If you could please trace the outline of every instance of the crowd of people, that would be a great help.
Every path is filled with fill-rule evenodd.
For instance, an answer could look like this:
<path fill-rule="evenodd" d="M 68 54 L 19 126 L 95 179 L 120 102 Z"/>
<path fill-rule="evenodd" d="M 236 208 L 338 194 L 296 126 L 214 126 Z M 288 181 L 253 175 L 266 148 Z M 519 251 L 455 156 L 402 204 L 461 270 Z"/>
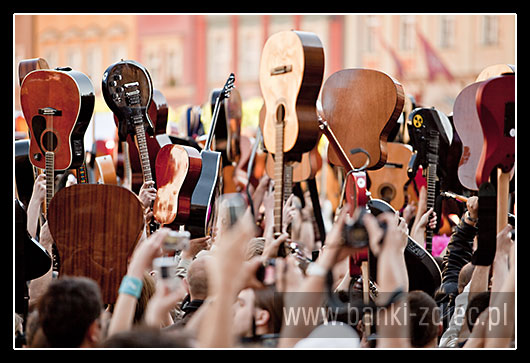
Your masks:
<path fill-rule="evenodd" d="M 409 290 L 409 278 L 404 253 L 408 238 L 423 246 L 426 228 L 436 226 L 436 213 L 426 207 L 426 192 L 422 189 L 418 204 L 410 206 L 400 213 L 364 214 L 360 217 L 368 233 L 370 251 L 377 259 L 376 284 L 349 273 L 350 256 L 360 251 L 348 245 L 343 232 L 351 206 L 345 205 L 337 211 L 324 241 L 316 239 L 311 200 L 308 196 L 302 204 L 296 195 L 289 196 L 283 207 L 283 233 L 274 233 L 274 195 L 271 188 L 272 180 L 265 174 L 252 192 L 248 208 L 235 224 L 227 224 L 223 214 L 228 212 L 222 202 L 217 204 L 215 232 L 212 236 L 190 239 L 186 248 L 174 254 L 175 269 L 169 278 L 160 276 L 153 264 L 154 260 L 168 254 L 162 246 L 171 229 L 163 227 L 152 233 L 144 231 L 131 256 L 114 304 L 104 304 L 98 282 L 88 277 L 54 275 L 52 269 L 45 275 L 28 282 L 29 304 L 27 317 L 15 313 L 15 347 L 31 348 L 297 348 L 301 349 L 438 348 L 515 348 L 515 250 L 512 238 L 513 228 L 509 223 L 496 237 L 496 252 L 493 259 L 480 258 L 481 245 L 477 243 L 478 197 L 469 197 L 464 214 L 453 230 L 449 244 L 440 259 L 442 283 L 434 294 Z M 32 198 L 26 209 L 28 234 L 51 253 L 53 240 L 47 224 L 39 225 L 40 206 L 45 197 L 45 175 L 41 174 L 35 181 Z M 157 193 L 153 186 L 144 184 L 138 195 L 150 219 L 149 209 Z M 297 253 L 281 254 L 284 244 L 295 244 Z"/>

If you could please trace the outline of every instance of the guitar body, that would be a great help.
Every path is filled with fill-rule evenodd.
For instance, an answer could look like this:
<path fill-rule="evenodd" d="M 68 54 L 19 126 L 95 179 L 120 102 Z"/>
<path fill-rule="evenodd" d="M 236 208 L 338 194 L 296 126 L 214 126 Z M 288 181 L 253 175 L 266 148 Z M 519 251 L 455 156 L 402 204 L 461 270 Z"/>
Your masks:
<path fill-rule="evenodd" d="M 95 158 L 95 166 L 94 170 L 95 178 L 98 183 L 106 184 L 117 185 L 117 178 L 114 163 L 110 155 L 103 155 Z"/>
<path fill-rule="evenodd" d="M 215 131 L 215 139 L 216 151 L 221 152 L 223 160 L 223 167 L 231 165 L 232 162 L 237 162 L 241 154 L 239 146 L 242 114 L 242 101 L 238 90 L 234 89 L 230 97 L 224 100 L 221 104 L 219 112 L 219 118 L 216 125 Z M 213 113 L 216 101 L 223 89 L 215 89 L 211 95 L 211 108 Z"/>
<path fill-rule="evenodd" d="M 464 88 L 458 95 L 455 101 L 453 109 L 453 120 L 454 126 L 462 143 L 462 152 L 458 168 L 458 178 L 463 186 L 470 190 L 477 191 L 478 188 L 475 177 L 481 154 L 484 142 L 484 137 L 476 105 L 476 99 L 477 91 L 483 82 L 476 82 Z"/>
<path fill-rule="evenodd" d="M 317 120 L 316 101 L 321 87 L 324 68 L 324 55 L 322 43 L 318 37 L 312 33 L 296 31 L 282 31 L 269 37 L 264 46 L 261 57 L 259 78 L 261 91 L 266 107 L 263 128 L 262 128 L 265 147 L 270 152 L 276 152 L 276 125 L 280 116 L 284 124 L 283 141 L 283 152 L 290 152 L 296 154 L 307 152 L 314 148 L 320 135 Z"/>
<path fill-rule="evenodd" d="M 178 145 L 166 145 L 158 152 L 156 160 L 157 193 L 153 208 L 154 218 L 162 225 L 176 229 L 181 224 L 186 223 L 190 215 L 191 197 L 197 183 L 202 167 L 202 160 L 199 152 L 193 147 Z"/>
<path fill-rule="evenodd" d="M 54 152 L 54 170 L 65 170 L 79 167 L 85 160 L 84 135 L 91 119 L 94 107 L 95 97 L 93 85 L 87 76 L 80 72 L 69 70 L 35 70 L 25 76 L 21 86 L 21 104 L 31 137 L 29 154 L 31 163 L 36 167 L 42 169 L 46 168 L 45 156 L 46 152 Z M 46 109 L 55 110 L 53 115 L 47 114 Z"/>
<path fill-rule="evenodd" d="M 220 177 L 222 173 L 222 157 L 220 152 L 204 150 L 200 153 L 202 164 L 199 178 L 191 197 L 190 214 L 187 224 L 187 228 L 193 238 L 205 236 L 210 234 L 214 217 L 215 202 L 222 191 L 222 183 Z"/>
<path fill-rule="evenodd" d="M 18 72 L 19 74 L 19 85 L 21 85 L 25 76 L 29 73 L 34 70 L 43 69 L 48 69 L 50 68 L 46 60 L 42 58 L 32 58 L 34 59 L 30 59 L 22 60 L 19 64 Z"/>
<path fill-rule="evenodd" d="M 417 290 L 421 290 L 432 296 L 441 284 L 441 273 L 437 263 L 432 256 L 421 246 L 409 237 L 407 243 L 404 254 L 405 262 L 409 279 L 409 291 Z M 377 216 L 381 213 L 387 212 L 396 213 L 391 205 L 382 200 L 376 199 L 371 199 L 368 203 L 368 207 L 373 215 Z M 377 260 L 372 254 L 370 257 L 370 276 L 376 282 Z"/>
<path fill-rule="evenodd" d="M 102 93 L 107 104 L 119 121 L 118 132 L 120 140 L 125 140 L 128 135 L 135 134 L 136 132 L 133 122 L 129 122 L 133 116 L 141 116 L 144 128 L 150 135 L 154 135 L 154 127 L 152 122 L 148 115 L 148 107 L 150 106 L 153 95 L 152 81 L 148 72 L 143 66 L 132 60 L 123 60 L 108 67 L 103 75 L 102 84 Z M 139 103 L 132 108 L 127 98 L 128 89 L 132 87 L 146 91 L 139 93 Z M 130 83 L 137 83 L 127 87 Z"/>
<path fill-rule="evenodd" d="M 57 245 L 61 260 L 60 275 L 86 276 L 95 280 L 101 287 L 103 302 L 111 304 L 115 302 L 121 281 L 127 271 L 128 261 L 141 235 L 144 223 L 143 208 L 137 196 L 129 190 L 120 186 L 101 184 L 80 184 L 59 190 L 51 201 L 48 212 L 48 221 L 51 234 Z"/>
<path fill-rule="evenodd" d="M 477 91 L 476 106 L 484 138 L 484 142 L 476 173 L 476 181 L 478 186 L 488 180 L 493 170 L 497 167 L 501 169 L 502 173 L 509 173 L 514 166 L 515 162 L 515 77 L 513 74 L 495 77 L 488 79 L 481 84 Z"/>
<path fill-rule="evenodd" d="M 399 210 L 406 204 L 406 190 L 407 184 L 410 180 L 407 172 L 408 166 L 413 154 L 412 147 L 401 143 L 390 142 L 386 144 L 388 153 L 387 162 L 381 169 L 370 171 L 366 171 L 370 180 L 370 191 L 373 198 L 384 200 L 391 205 L 394 209 Z"/>
<path fill-rule="evenodd" d="M 385 164 L 387 157 L 387 141 L 389 133 L 395 126 L 404 106 L 404 94 L 403 87 L 396 81 L 384 73 L 375 70 L 365 69 L 345 69 L 334 73 L 325 81 L 322 92 L 322 105 L 324 117 L 337 137 L 338 141 L 346 152 L 347 156 L 354 168 L 360 168 L 367 162 L 365 154 L 351 154 L 350 150 L 356 148 L 363 148 L 370 156 L 370 160 L 366 168 L 374 170 L 380 168 Z M 341 161 L 333 148 L 328 146 L 328 160 L 334 165 L 342 165 Z"/>

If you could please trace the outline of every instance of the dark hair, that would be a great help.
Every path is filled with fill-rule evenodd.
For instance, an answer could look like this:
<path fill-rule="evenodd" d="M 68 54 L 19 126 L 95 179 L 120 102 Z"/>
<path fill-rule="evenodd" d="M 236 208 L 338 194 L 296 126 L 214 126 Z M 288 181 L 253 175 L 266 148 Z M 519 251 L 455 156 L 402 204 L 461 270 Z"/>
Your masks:
<path fill-rule="evenodd" d="M 440 311 L 434 299 L 426 293 L 422 291 L 413 291 L 408 294 L 408 299 L 410 322 L 410 331 L 411 345 L 414 347 L 423 347 L 425 346 L 439 335 L 439 325 L 441 322 L 441 316 Z"/>
<path fill-rule="evenodd" d="M 268 311 L 270 316 L 268 324 L 268 329 L 270 334 L 278 334 L 281 330 L 283 314 L 283 299 L 281 294 L 277 292 L 274 286 L 268 286 L 263 289 L 258 289 L 254 290 L 255 294 L 255 307 Z"/>
<path fill-rule="evenodd" d="M 125 331 L 114 334 L 103 341 L 100 347 L 105 348 L 187 348 L 192 347 L 192 339 L 180 330 L 163 330 L 158 328 L 150 327 L 143 325 L 139 325 L 130 330 Z"/>
<path fill-rule="evenodd" d="M 473 327 L 478 317 L 489 305 L 490 298 L 490 294 L 489 290 L 484 292 L 476 293 L 471 299 L 468 304 L 465 315 L 468 328 L 471 333 L 473 328 Z"/>
<path fill-rule="evenodd" d="M 42 330 L 50 347 L 79 347 L 83 341 L 87 331 L 91 324 L 99 318 L 101 314 L 103 306 L 102 298 L 100 289 L 97 283 L 90 278 L 82 277 L 65 276 L 51 282 L 47 290 L 40 299 L 38 306 L 38 311 Z"/>

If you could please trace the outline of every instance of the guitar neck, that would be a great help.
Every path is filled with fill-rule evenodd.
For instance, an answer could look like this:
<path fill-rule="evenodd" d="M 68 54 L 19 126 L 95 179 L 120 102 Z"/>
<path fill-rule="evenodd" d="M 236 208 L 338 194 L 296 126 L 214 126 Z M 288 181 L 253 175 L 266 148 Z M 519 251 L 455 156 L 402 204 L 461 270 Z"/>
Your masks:
<path fill-rule="evenodd" d="M 437 131 L 431 129 L 429 136 L 428 166 L 427 181 L 427 210 L 435 207 L 436 193 L 437 171 L 438 157 L 438 153 L 439 135 Z M 432 241 L 434 232 L 431 228 L 427 227 L 426 232 L 426 249 L 430 254 L 432 251 Z"/>
<path fill-rule="evenodd" d="M 283 201 L 285 202 L 289 197 L 293 190 L 293 166 L 292 164 L 284 163 L 284 176 L 283 197 Z"/>
<path fill-rule="evenodd" d="M 211 150 L 211 144 L 212 144 L 218 117 L 220 108 L 220 97 L 218 97 L 215 104 L 213 113 L 212 114 L 212 121 L 207 141 L 205 145 L 204 150 Z"/>
<path fill-rule="evenodd" d="M 46 199 L 45 212 L 47 216 L 47 213 L 50 202 L 54 195 L 54 152 L 45 152 L 45 158 L 46 190 Z"/>
<path fill-rule="evenodd" d="M 132 173 L 129 152 L 129 143 L 126 141 L 122 141 L 124 142 L 121 142 L 122 147 L 124 170 L 124 179 L 125 179 L 124 183 L 122 183 L 127 189 L 131 190 L 132 188 Z"/>
<path fill-rule="evenodd" d="M 274 164 L 274 229 L 275 233 L 281 233 L 282 227 L 284 188 L 284 169 L 283 140 L 284 125 L 282 121 L 275 124 L 276 130 L 276 150 Z"/>
<path fill-rule="evenodd" d="M 142 167 L 142 171 L 144 182 L 148 182 L 153 181 L 150 162 L 145 133 L 143 122 L 143 118 L 140 114 L 136 116 L 133 116 L 136 135 L 139 152 Z"/>
<path fill-rule="evenodd" d="M 347 156 L 332 130 L 327 122 L 319 118 L 319 126 L 321 130 L 326 136 L 334 150 L 341 162 L 347 173 L 354 170 L 353 166 Z"/>

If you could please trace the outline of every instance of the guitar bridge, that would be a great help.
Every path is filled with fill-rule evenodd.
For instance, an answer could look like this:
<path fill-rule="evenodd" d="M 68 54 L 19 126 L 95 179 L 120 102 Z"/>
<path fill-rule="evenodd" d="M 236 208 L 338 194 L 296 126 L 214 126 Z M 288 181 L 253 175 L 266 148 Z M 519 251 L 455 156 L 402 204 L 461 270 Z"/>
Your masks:
<path fill-rule="evenodd" d="M 46 108 L 41 108 L 38 110 L 38 114 L 42 115 L 53 116 L 60 116 L 62 115 L 62 111 L 49 107 L 44 107 Z"/>
<path fill-rule="evenodd" d="M 271 68 L 270 75 L 279 75 L 293 71 L 292 70 L 292 65 L 285 65 L 277 67 L 276 67 L 272 69 Z"/>

